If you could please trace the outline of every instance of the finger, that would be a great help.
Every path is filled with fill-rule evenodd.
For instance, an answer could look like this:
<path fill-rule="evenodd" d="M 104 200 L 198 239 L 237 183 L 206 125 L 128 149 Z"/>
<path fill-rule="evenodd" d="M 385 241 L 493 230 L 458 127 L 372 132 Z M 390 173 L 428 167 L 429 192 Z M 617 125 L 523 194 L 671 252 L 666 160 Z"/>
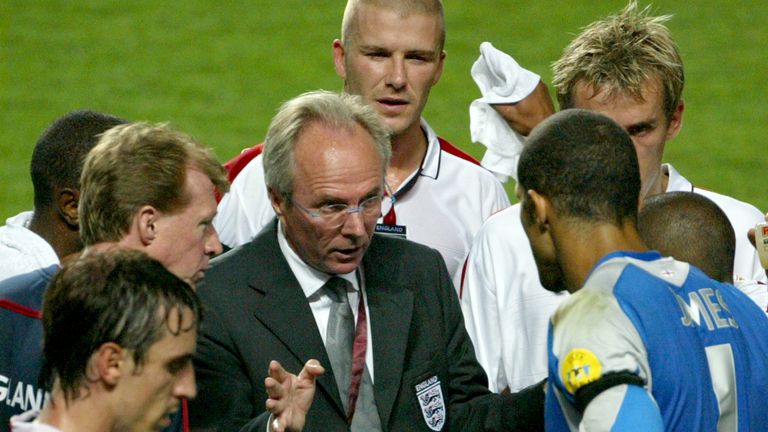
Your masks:
<path fill-rule="evenodd" d="M 269 376 L 273 378 L 279 382 L 283 382 L 287 379 L 289 374 L 287 372 L 278 361 L 272 360 L 269 365 L 269 370 L 268 372 Z"/>
<path fill-rule="evenodd" d="M 752 246 L 756 246 L 755 234 L 755 230 L 756 229 L 753 228 L 749 229 L 747 235 Z"/>
<path fill-rule="evenodd" d="M 317 359 L 310 359 L 305 365 L 298 376 L 301 381 L 306 379 L 313 380 L 318 376 L 324 374 L 325 370 Z"/>
<path fill-rule="evenodd" d="M 272 398 L 281 398 L 284 396 L 285 392 L 284 388 L 280 384 L 280 383 L 273 378 L 269 377 L 265 379 L 265 388 L 269 397 Z"/>

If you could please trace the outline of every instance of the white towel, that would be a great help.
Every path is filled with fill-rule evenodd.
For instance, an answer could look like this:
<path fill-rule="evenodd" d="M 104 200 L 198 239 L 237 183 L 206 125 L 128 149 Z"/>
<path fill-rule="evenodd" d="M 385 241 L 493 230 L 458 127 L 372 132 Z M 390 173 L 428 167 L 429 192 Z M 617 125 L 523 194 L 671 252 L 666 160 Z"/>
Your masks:
<path fill-rule="evenodd" d="M 541 78 L 538 75 L 521 67 L 511 56 L 497 49 L 489 41 L 480 44 L 480 56 L 471 69 L 471 75 L 481 91 L 482 97 L 472 102 L 469 109 L 471 141 L 486 145 L 487 150 L 482 160 L 482 165 L 493 172 L 502 182 L 506 182 L 509 176 L 517 179 L 517 163 L 525 137 L 514 131 L 499 113 L 494 110 L 489 104 L 517 103 L 533 92 Z"/>

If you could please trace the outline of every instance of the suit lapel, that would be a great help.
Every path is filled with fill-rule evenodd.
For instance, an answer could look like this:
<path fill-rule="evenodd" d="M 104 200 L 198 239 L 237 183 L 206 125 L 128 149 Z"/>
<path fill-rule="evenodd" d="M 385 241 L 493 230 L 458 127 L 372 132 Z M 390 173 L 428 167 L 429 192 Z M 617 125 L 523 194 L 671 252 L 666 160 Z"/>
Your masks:
<path fill-rule="evenodd" d="M 262 297 L 255 303 L 254 316 L 274 334 L 295 357 L 297 370 L 289 370 L 297 374 L 306 361 L 312 358 L 317 359 L 326 369 L 325 374 L 317 378 L 318 385 L 334 402 L 341 416 L 345 416 L 327 353 L 316 325 L 314 316 L 304 293 L 280 250 L 277 240 L 277 225 L 275 222 L 270 229 L 265 229 L 254 242 L 258 247 L 260 257 L 256 261 L 262 270 L 249 283 L 255 294 Z M 284 365 L 287 369 L 290 365 Z"/>
<path fill-rule="evenodd" d="M 377 406 L 382 424 L 386 429 L 401 383 L 405 354 L 407 346 L 413 308 L 413 294 L 399 278 L 395 278 L 387 271 L 386 260 L 387 251 L 380 247 L 382 243 L 376 241 L 377 235 L 363 261 L 366 291 L 370 316 L 374 369 L 374 392 Z"/>

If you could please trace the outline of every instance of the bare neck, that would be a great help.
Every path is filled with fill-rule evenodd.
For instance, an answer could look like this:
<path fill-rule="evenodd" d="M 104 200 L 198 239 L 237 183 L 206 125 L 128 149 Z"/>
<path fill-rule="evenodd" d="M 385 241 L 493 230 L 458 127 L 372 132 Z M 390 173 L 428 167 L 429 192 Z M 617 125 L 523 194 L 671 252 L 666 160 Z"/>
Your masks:
<path fill-rule="evenodd" d="M 618 251 L 633 251 L 642 252 L 648 249 L 640 238 L 634 224 L 627 221 L 620 226 L 605 223 L 595 224 L 590 224 L 579 221 L 570 223 L 564 222 L 552 227 L 554 240 L 559 262 L 562 269 L 566 287 L 569 292 L 573 293 L 579 290 L 583 285 L 596 264 L 604 257 L 610 253 Z"/>
<path fill-rule="evenodd" d="M 101 404 L 93 394 L 73 400 L 65 401 L 61 392 L 51 395 L 51 400 L 47 401 L 38 419 L 42 423 L 55 427 L 63 432 L 98 432 L 109 431 L 113 429 L 112 412 L 111 408 L 106 402 Z"/>
<path fill-rule="evenodd" d="M 425 132 L 421 129 L 420 124 L 417 124 L 400 135 L 392 136 L 391 140 L 392 146 L 392 155 L 389 167 L 387 171 L 387 183 L 393 190 L 397 190 L 406 178 L 419 168 L 423 160 L 427 150 L 427 140 Z"/>
<path fill-rule="evenodd" d="M 645 199 L 653 196 L 659 194 L 666 192 L 668 187 L 669 177 L 668 173 L 661 168 L 657 176 L 652 180 L 648 186 L 643 186 L 642 196 L 644 200 Z"/>
<path fill-rule="evenodd" d="M 80 251 L 82 248 L 77 227 L 70 226 L 59 217 L 54 210 L 42 209 L 36 209 L 30 222 L 29 229 L 42 238 L 51 246 L 58 257 L 60 261 L 67 256 Z"/>

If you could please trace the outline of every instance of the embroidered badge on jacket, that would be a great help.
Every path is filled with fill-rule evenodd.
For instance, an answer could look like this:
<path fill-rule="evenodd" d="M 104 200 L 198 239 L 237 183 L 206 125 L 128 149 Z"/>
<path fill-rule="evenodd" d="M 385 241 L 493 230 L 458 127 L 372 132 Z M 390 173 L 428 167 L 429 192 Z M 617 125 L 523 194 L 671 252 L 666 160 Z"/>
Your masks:
<path fill-rule="evenodd" d="M 446 419 L 446 409 L 440 383 L 437 376 L 433 376 L 415 386 L 417 398 L 422 411 L 423 416 L 426 423 L 429 428 L 434 431 L 441 431 L 445 425 Z"/>

